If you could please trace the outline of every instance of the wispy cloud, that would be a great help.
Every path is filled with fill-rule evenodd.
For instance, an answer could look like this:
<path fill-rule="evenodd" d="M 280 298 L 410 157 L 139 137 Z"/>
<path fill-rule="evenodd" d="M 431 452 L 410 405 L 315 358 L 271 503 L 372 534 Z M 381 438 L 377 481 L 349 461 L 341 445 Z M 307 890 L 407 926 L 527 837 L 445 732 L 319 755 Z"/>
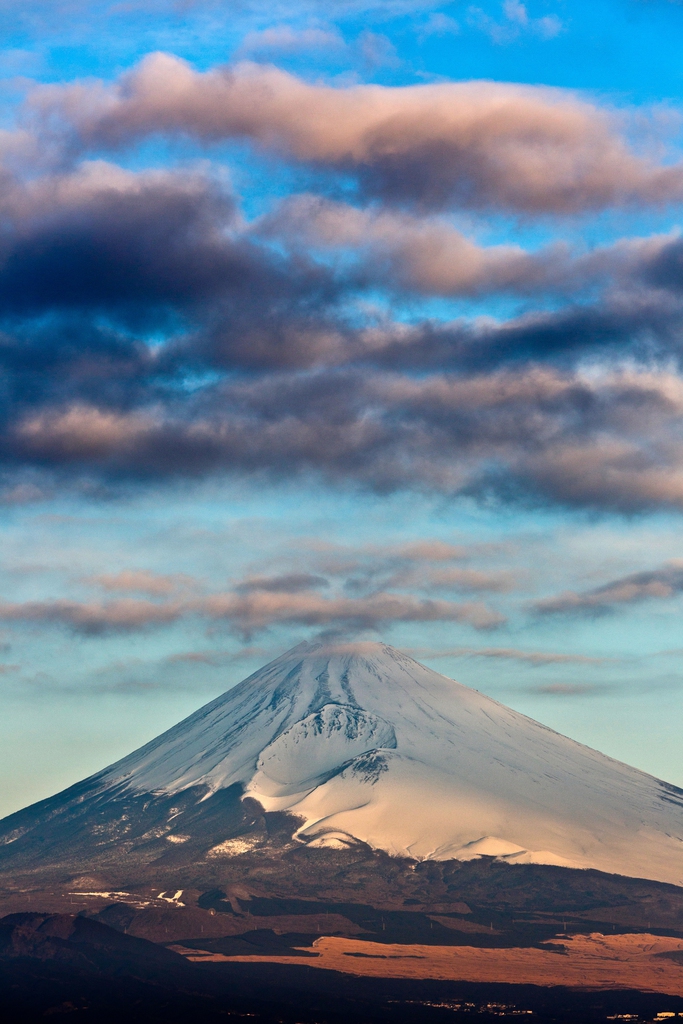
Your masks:
<path fill-rule="evenodd" d="M 292 53 L 316 51 L 346 51 L 347 45 L 338 29 L 317 27 L 297 28 L 287 24 L 273 25 L 261 30 L 249 32 L 242 41 L 235 54 L 235 58 L 267 56 L 271 58 Z"/>
<path fill-rule="evenodd" d="M 430 659 L 445 659 L 467 657 L 518 661 L 533 666 L 543 666 L 551 664 L 599 665 L 614 659 L 598 657 L 593 657 L 577 654 L 540 651 L 531 651 L 512 648 L 491 648 L 457 647 L 444 650 L 436 650 L 428 648 L 414 648 L 407 651 L 415 657 Z"/>
<path fill-rule="evenodd" d="M 490 555 L 487 545 L 465 547 L 437 538 L 418 538 L 403 544 L 340 546 L 308 540 L 263 561 L 272 571 L 264 572 L 252 564 L 252 570 L 232 578 L 226 587 L 181 573 L 157 573 L 145 567 L 123 568 L 116 572 L 70 578 L 72 596 L 30 601 L 0 602 L 0 622 L 66 628 L 85 636 L 158 630 L 182 622 L 203 624 L 213 630 L 223 628 L 246 639 L 277 626 L 317 627 L 329 633 L 375 631 L 400 623 L 457 623 L 476 630 L 491 630 L 505 623 L 505 615 L 479 598 L 483 593 L 496 594 L 510 587 L 510 576 L 460 564 L 465 560 Z M 229 654 L 212 651 L 182 654 L 188 662 L 220 664 Z"/>
<path fill-rule="evenodd" d="M 237 592 L 244 593 L 259 591 L 274 593 L 295 593 L 303 591 L 329 587 L 329 581 L 324 577 L 308 573 L 301 572 L 270 576 L 258 576 L 245 579 L 236 586 Z"/>
<path fill-rule="evenodd" d="M 647 600 L 664 600 L 672 598 L 683 591 L 683 561 L 673 561 L 656 569 L 630 574 L 593 589 L 581 592 L 566 591 L 556 596 L 543 599 L 535 603 L 534 607 L 537 612 L 544 615 L 563 614 L 575 614 L 594 615 L 614 610 L 620 606 L 633 604 Z"/>
<path fill-rule="evenodd" d="M 237 650 L 222 650 L 210 649 L 202 651 L 193 650 L 169 655 L 164 660 L 164 664 L 186 664 L 190 665 L 199 664 L 219 668 L 231 663 L 255 659 L 264 663 L 273 659 L 283 652 L 282 647 L 269 647 L 252 645 L 243 647 Z"/>
<path fill-rule="evenodd" d="M 547 40 L 553 39 L 563 31 L 563 24 L 560 18 L 555 14 L 532 17 L 529 13 L 527 5 L 519 0 L 503 0 L 499 19 L 492 17 L 478 6 L 469 6 L 468 11 L 468 23 L 486 33 L 496 45 L 507 45 L 528 34 Z"/>
<path fill-rule="evenodd" d="M 559 683 L 551 683 L 530 688 L 528 692 L 536 695 L 556 697 L 581 697 L 595 695 L 605 692 L 606 687 L 595 684 L 578 684 L 558 682 Z"/>
<path fill-rule="evenodd" d="M 423 41 L 433 36 L 439 37 L 453 35 L 457 35 L 461 32 L 461 27 L 458 21 L 442 12 L 433 12 L 417 29 L 418 40 Z"/>

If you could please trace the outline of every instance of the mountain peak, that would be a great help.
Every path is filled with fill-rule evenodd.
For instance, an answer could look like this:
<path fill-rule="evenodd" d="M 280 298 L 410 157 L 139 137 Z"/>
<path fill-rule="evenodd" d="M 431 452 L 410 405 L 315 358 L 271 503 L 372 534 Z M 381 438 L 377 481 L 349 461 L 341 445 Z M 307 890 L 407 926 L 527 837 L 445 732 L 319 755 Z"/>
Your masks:
<path fill-rule="evenodd" d="M 418 663 L 398 649 L 380 641 L 368 641 L 315 640 L 317 641 L 304 641 L 285 652 L 268 665 L 254 674 L 257 676 L 271 666 L 300 658 L 306 661 L 311 659 L 328 660 L 342 659 L 351 660 L 358 658 L 375 661 L 380 660 L 399 661 Z"/>
<path fill-rule="evenodd" d="M 359 841 L 401 857 L 467 860 L 486 855 L 513 863 L 541 863 L 587 868 L 683 884 L 683 791 L 566 738 L 482 694 L 433 671 L 384 643 L 317 642 L 298 645 L 126 758 L 52 802 L 84 801 L 83 793 L 128 821 L 131 802 L 156 816 L 153 834 L 159 841 L 180 844 L 191 839 L 198 815 L 213 815 L 213 843 L 206 856 L 229 856 L 243 847 L 215 833 L 225 819 L 217 810 L 225 799 L 251 798 L 267 812 L 291 812 L 296 841 L 315 846 L 345 847 Z M 8 819 L 7 836 L 18 831 Z"/>

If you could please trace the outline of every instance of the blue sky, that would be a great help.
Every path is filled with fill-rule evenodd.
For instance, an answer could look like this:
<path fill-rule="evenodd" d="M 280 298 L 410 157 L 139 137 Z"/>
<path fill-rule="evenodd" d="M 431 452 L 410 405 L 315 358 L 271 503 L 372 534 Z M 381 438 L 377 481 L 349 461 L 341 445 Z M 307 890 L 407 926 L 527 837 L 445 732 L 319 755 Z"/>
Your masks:
<path fill-rule="evenodd" d="M 683 418 L 683 299 L 682 4 L 653 0 L 562 2 L 247 4 L 145 2 L 110 5 L 0 2 L 2 93 L 0 267 L 0 566 L 0 813 L 47 795 L 122 755 L 299 641 L 320 635 L 376 637 L 589 745 L 681 785 Z"/>

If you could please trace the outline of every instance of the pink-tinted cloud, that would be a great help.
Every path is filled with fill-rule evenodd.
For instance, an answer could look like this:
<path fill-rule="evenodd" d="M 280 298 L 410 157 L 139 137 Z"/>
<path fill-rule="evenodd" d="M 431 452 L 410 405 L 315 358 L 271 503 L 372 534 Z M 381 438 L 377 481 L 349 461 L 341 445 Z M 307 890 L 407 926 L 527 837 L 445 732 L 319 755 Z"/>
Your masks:
<path fill-rule="evenodd" d="M 171 575 L 154 573 L 147 570 L 133 570 L 127 569 L 114 574 L 104 574 L 92 577 L 92 581 L 107 591 L 119 591 L 131 593 L 143 593 L 158 597 L 165 597 L 182 590 L 191 589 L 196 586 L 196 581 L 191 577 L 181 574 L 175 574 Z"/>
<path fill-rule="evenodd" d="M 459 560 L 471 554 L 470 549 L 461 545 L 455 545 L 445 541 L 433 539 L 424 539 L 400 545 L 369 549 L 372 553 L 389 558 L 398 558 L 412 561 L 445 562 Z"/>
<path fill-rule="evenodd" d="M 48 623 L 67 626 L 85 634 L 94 634 L 111 631 L 127 631 L 168 624 L 177 620 L 181 613 L 180 606 L 173 604 L 159 604 L 144 600 L 125 599 L 108 602 L 83 602 L 60 599 L 51 601 L 11 602 L 0 602 L 0 619 L 7 622 Z"/>
<path fill-rule="evenodd" d="M 354 258 L 358 282 L 383 286 L 403 295 L 407 291 L 430 295 L 473 295 L 492 292 L 578 294 L 588 287 L 597 288 L 615 279 L 632 281 L 652 270 L 678 237 L 672 234 L 622 240 L 587 252 L 575 252 L 559 242 L 530 253 L 515 245 L 484 246 L 465 236 L 444 219 L 421 217 L 384 208 L 362 209 L 311 194 L 291 197 L 255 226 L 254 233 L 275 239 L 299 252 L 305 247 Z"/>
<path fill-rule="evenodd" d="M 558 595 L 538 601 L 534 606 L 536 611 L 542 614 L 598 614 L 616 609 L 620 606 L 653 599 L 667 600 L 683 592 L 683 561 L 677 560 L 655 569 L 631 574 L 596 588 L 582 592 L 566 591 Z"/>
<path fill-rule="evenodd" d="M 384 210 L 364 210 L 310 195 L 292 198 L 260 225 L 260 233 L 283 240 L 298 248 L 303 244 L 328 251 L 351 250 L 357 258 L 360 277 L 400 291 L 408 289 L 426 294 L 458 295 L 489 291 L 526 290 L 542 283 L 546 287 L 559 277 L 554 271 L 558 263 L 567 263 L 566 254 L 559 251 L 546 253 L 534 258 L 518 247 L 509 245 L 485 247 L 476 244 L 446 223 Z"/>
<path fill-rule="evenodd" d="M 631 151 L 619 132 L 616 120 L 607 112 L 570 93 L 545 88 L 483 82 L 447 83 L 392 88 L 372 85 L 337 87 L 308 83 L 274 67 L 246 64 L 197 72 L 177 57 L 161 53 L 150 55 L 112 87 L 92 83 L 38 88 L 32 95 L 32 109 L 59 132 L 72 131 L 74 144 L 84 148 L 122 147 L 152 133 L 185 134 L 209 142 L 230 138 L 247 138 L 260 147 L 300 162 L 357 174 L 363 190 L 390 201 L 415 202 L 422 206 L 494 206 L 531 213 L 568 213 L 631 202 L 658 204 L 683 197 L 683 168 L 679 165 L 666 166 Z"/>
<path fill-rule="evenodd" d="M 437 568 L 431 567 L 427 568 L 417 565 L 398 570 L 388 577 L 387 584 L 392 587 L 411 587 L 423 589 L 490 592 L 497 591 L 502 592 L 514 588 L 516 582 L 512 573 L 506 572 L 491 572 L 468 568 L 457 567 Z"/>
<path fill-rule="evenodd" d="M 406 544 L 355 546 L 309 543 L 282 560 L 297 566 L 299 571 L 271 577 L 253 577 L 237 585 L 236 591 L 265 590 L 295 592 L 299 590 L 341 585 L 346 594 L 369 595 L 389 591 L 407 591 L 431 595 L 444 592 L 484 593 L 504 592 L 517 586 L 514 574 L 503 571 L 489 571 L 462 565 L 463 560 L 489 556 L 491 552 L 486 546 L 470 548 L 435 539 L 425 539 Z M 306 566 L 309 572 L 301 571 Z"/>
<path fill-rule="evenodd" d="M 400 622 L 461 622 L 479 629 L 491 629 L 505 621 L 500 614 L 479 602 L 459 603 L 436 600 L 421 600 L 409 595 L 378 593 L 363 598 L 325 597 L 312 591 L 289 593 L 261 590 L 245 594 L 234 592 L 210 594 L 190 600 L 162 602 L 127 599 L 102 603 L 63 600 L 16 603 L 0 602 L 0 619 L 9 622 L 48 623 L 66 626 L 85 634 L 119 631 L 125 632 L 166 625 L 187 617 L 200 617 L 225 624 L 246 636 L 277 624 L 369 628 Z"/>
<path fill-rule="evenodd" d="M 345 625 L 368 628 L 395 622 L 419 622 L 444 621 L 468 623 L 478 629 L 488 629 L 501 624 L 504 620 L 503 616 L 478 602 L 457 603 L 435 600 L 421 600 L 410 595 L 386 593 L 377 593 L 363 598 L 325 597 L 315 593 L 279 594 L 263 591 L 243 596 L 225 595 L 208 596 L 202 601 L 201 610 L 209 616 L 234 622 L 245 633 L 276 623 L 299 623 L 312 626 Z"/>

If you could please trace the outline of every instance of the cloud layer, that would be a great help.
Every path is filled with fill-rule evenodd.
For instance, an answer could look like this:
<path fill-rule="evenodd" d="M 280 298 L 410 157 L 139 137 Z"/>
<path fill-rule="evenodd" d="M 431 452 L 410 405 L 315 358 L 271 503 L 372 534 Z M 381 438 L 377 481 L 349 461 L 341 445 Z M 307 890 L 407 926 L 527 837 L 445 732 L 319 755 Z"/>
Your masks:
<path fill-rule="evenodd" d="M 480 215 L 494 209 L 513 216 L 555 218 L 607 207 L 673 203 L 683 196 L 683 164 L 643 155 L 632 119 L 567 91 L 485 82 L 456 82 L 403 87 L 310 83 L 269 65 L 242 64 L 200 72 L 169 54 L 152 54 L 114 81 L 30 87 L 21 124 L 3 137 L 3 189 L 0 201 L 0 461 L 6 503 L 35 499 L 61 482 L 157 484 L 168 479 L 227 473 L 310 479 L 383 491 L 407 487 L 491 499 L 626 512 L 683 507 L 682 377 L 683 247 L 677 230 L 586 245 L 578 238 L 537 242 L 488 241 Z M 225 141 L 248 140 L 275 174 L 283 162 L 305 168 L 308 191 L 287 193 L 287 181 L 259 215 L 247 219 L 227 173 Z M 172 147 L 191 137 L 204 159 L 190 163 L 172 150 L 134 170 L 111 161 L 139 163 L 139 143 L 155 147 L 162 135 Z M 432 570 L 433 588 L 459 582 L 473 591 L 490 589 L 491 580 L 466 567 Z M 386 572 L 385 581 L 409 580 L 411 569 Z"/>
<path fill-rule="evenodd" d="M 181 575 L 159 575 L 146 570 L 130 569 L 85 580 L 97 593 L 84 598 L 0 603 L 0 622 L 51 625 L 70 629 L 84 635 L 133 632 L 171 625 L 182 620 L 198 619 L 224 627 L 246 638 L 274 626 L 293 625 L 313 626 L 329 630 L 350 630 L 376 629 L 398 623 L 460 623 L 478 630 L 490 630 L 504 623 L 505 616 L 481 600 L 455 601 L 437 594 L 457 592 L 495 592 L 512 583 L 506 578 L 468 568 L 452 568 L 464 554 L 444 543 L 428 541 L 401 549 L 348 550 L 316 549 L 298 553 L 312 568 L 321 567 L 325 575 L 299 571 L 285 572 L 278 575 L 253 575 L 234 581 L 228 590 L 210 590 L 200 581 Z M 108 595 L 103 601 L 101 591 Z"/>
<path fill-rule="evenodd" d="M 218 471 L 285 476 L 315 474 L 333 482 L 354 482 L 379 490 L 414 488 L 626 511 L 683 505 L 683 383 L 673 374 L 625 371 L 595 375 L 534 367 L 465 377 L 434 373 L 417 379 L 392 372 L 343 370 L 279 374 L 269 378 L 217 386 L 193 401 L 116 411 L 83 401 L 24 413 L 4 437 L 4 455 L 16 463 L 31 462 L 57 471 L 100 472 L 113 477 L 148 480 Z"/>

